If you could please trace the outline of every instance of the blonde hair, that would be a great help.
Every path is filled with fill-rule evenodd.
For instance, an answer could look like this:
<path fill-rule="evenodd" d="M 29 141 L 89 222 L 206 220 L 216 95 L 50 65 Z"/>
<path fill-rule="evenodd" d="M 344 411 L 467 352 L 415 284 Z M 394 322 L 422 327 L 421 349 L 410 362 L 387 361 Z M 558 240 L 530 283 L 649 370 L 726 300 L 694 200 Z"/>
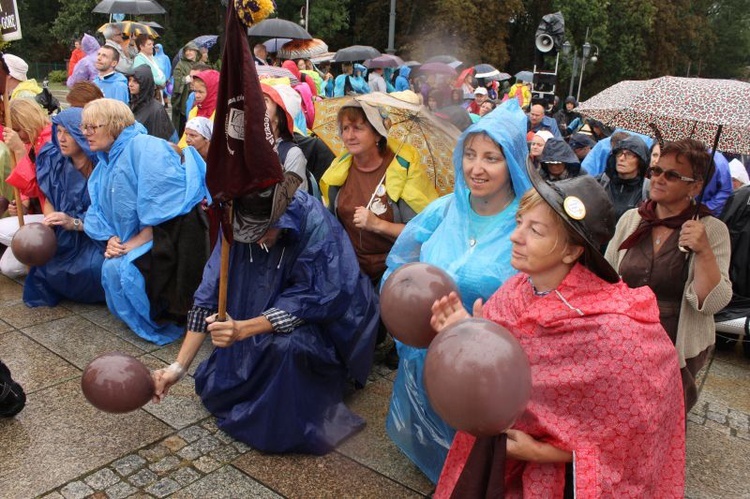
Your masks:
<path fill-rule="evenodd" d="M 17 98 L 10 101 L 10 116 L 13 126 L 27 134 L 29 138 L 29 143 L 33 146 L 44 128 L 51 122 L 47 113 L 35 100 L 27 98 Z"/>
<path fill-rule="evenodd" d="M 583 237 L 568 224 L 564 222 L 561 216 L 549 205 L 535 189 L 531 189 L 523 195 L 519 201 L 519 206 L 516 215 L 521 216 L 530 211 L 538 206 L 542 205 L 554 220 L 559 234 L 564 234 L 566 239 L 566 245 L 582 246 L 585 250 L 587 246 Z M 558 236 L 550 253 L 555 251 L 559 242 Z"/>
<path fill-rule="evenodd" d="M 87 103 L 83 109 L 82 118 L 82 123 L 99 124 L 104 125 L 103 129 L 115 139 L 125 128 L 134 124 L 135 120 L 134 116 L 130 108 L 124 102 L 114 99 L 105 98 L 95 100 Z"/>

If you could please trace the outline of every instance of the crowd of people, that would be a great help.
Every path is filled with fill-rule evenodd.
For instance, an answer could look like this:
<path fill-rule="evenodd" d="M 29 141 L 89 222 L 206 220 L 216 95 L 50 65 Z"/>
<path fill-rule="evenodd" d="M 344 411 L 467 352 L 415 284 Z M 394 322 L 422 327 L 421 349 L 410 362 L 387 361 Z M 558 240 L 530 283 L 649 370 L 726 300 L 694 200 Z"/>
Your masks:
<path fill-rule="evenodd" d="M 435 302 L 431 324 L 439 331 L 472 314 L 502 324 L 517 338 L 530 358 L 533 384 L 530 404 L 508 433 L 505 493 L 555 498 L 574 493 L 596 496 L 682 497 L 684 488 L 685 416 L 697 399 L 695 376 L 705 363 L 715 342 L 714 316 L 731 301 L 732 239 L 720 216 L 736 190 L 746 192 L 750 183 L 745 164 L 690 138 L 666 143 L 582 117 L 573 96 L 551 102 L 535 99 L 530 82 L 503 83 L 476 77 L 469 67 L 456 78 L 415 74 L 409 66 L 371 70 L 358 63 L 342 65 L 336 77 L 327 61 L 276 60 L 261 43 L 254 48 L 256 70 L 282 182 L 233 200 L 233 220 L 220 219 L 212 210 L 206 180 L 221 74 L 203 47 L 188 41 L 172 62 L 147 34 L 130 39 L 116 22 L 103 30 L 103 44 L 86 34 L 69 69 L 68 108 L 50 117 L 34 98 L 41 91 L 21 58 L 5 53 L 0 75 L 9 115 L 1 138 L 16 166 L 4 181 L 21 191 L 22 205 L 10 204 L 7 218 L 0 219 L 1 273 L 16 278 L 26 274 L 23 298 L 28 307 L 55 306 L 62 300 L 105 304 L 137 335 L 160 346 L 182 339 L 175 363 L 154 372 L 157 403 L 184 377 L 207 336 L 216 348 L 195 372 L 196 391 L 221 428 L 237 439 L 265 452 L 326 454 L 366 423 L 343 403 L 350 390 L 364 388 L 377 351 L 390 347 L 389 333 L 379 317 L 378 294 L 384 280 L 405 263 L 424 262 L 443 268 L 461 291 Z M 454 430 L 431 407 L 422 377 L 427 350 L 396 342 L 383 360 L 398 369 L 386 425 L 388 436 L 437 487 L 436 498 L 488 489 L 479 467 L 493 454 L 495 442 Z M 454 191 L 440 198 L 417 150 L 389 135 L 391 120 L 383 109 L 355 98 L 369 92 L 407 92 L 437 118 L 462 131 L 453 153 Z M 28 268 L 16 260 L 9 247 L 21 210 L 26 224 L 37 220 L 55 229 L 58 251 L 46 265 Z M 342 97 L 335 121 L 344 150 L 337 155 L 309 131 L 315 126 L 315 100 Z M 222 252 L 228 253 L 227 320 L 217 320 Z M 0 414 L 13 415 L 24 405 L 16 383 L 14 404 Z M 273 64 L 285 69 L 294 79 L 261 70 Z M 9 371 L 0 363 L 0 383 L 11 384 Z M 219 237 L 222 225 L 233 234 L 230 241 Z"/>

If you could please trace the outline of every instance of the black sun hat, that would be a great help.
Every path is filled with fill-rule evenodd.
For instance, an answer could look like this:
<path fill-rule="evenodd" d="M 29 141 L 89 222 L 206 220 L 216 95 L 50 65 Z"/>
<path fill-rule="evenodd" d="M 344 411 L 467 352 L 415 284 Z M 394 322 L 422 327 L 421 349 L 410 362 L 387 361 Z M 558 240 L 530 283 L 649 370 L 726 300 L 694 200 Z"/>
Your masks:
<path fill-rule="evenodd" d="M 614 234 L 616 219 L 614 208 L 606 192 L 593 176 L 585 175 L 553 182 L 543 180 L 532 165 L 527 165 L 527 170 L 533 186 L 548 205 L 560 216 L 564 223 L 581 236 L 585 242 L 585 250 L 580 262 L 605 281 L 615 283 L 619 281 L 619 276 L 613 267 L 609 264 L 600 251 L 601 247 L 607 244 Z"/>

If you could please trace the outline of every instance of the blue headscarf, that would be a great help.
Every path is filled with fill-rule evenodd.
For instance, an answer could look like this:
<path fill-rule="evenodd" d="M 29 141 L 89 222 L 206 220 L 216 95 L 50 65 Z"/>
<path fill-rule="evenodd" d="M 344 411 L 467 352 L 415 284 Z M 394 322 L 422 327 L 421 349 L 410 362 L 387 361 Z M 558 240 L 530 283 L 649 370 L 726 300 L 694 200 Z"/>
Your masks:
<path fill-rule="evenodd" d="M 92 161 L 95 162 L 95 153 L 91 151 L 88 142 L 80 128 L 82 117 L 82 108 L 72 107 L 62 111 L 56 115 L 51 117 L 52 124 L 52 135 L 51 140 L 55 147 L 59 150 L 59 143 L 56 135 L 58 126 L 63 126 L 69 133 Z"/>
<path fill-rule="evenodd" d="M 76 218 L 82 218 L 90 203 L 87 191 L 87 180 L 76 168 L 70 159 L 62 155 L 59 142 L 57 138 L 57 130 L 59 126 L 64 127 L 92 162 L 96 164 L 95 154 L 90 150 L 89 145 L 80 128 L 82 112 L 81 108 L 71 107 L 52 117 L 52 136 L 50 141 L 41 148 L 36 160 L 36 175 L 39 187 L 57 211 L 62 211 Z"/>

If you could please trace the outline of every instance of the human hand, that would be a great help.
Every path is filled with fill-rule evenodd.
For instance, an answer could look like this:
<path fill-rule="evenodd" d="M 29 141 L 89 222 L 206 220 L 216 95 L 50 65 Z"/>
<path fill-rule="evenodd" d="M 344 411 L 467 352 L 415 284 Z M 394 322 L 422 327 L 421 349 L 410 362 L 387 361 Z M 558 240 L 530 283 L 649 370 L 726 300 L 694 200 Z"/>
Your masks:
<path fill-rule="evenodd" d="M 106 249 L 104 254 L 105 258 L 113 258 L 120 257 L 126 254 L 128 250 L 125 244 L 122 243 L 119 237 L 113 236 L 108 240 Z"/>
<path fill-rule="evenodd" d="M 241 332 L 238 323 L 234 321 L 227 313 L 225 321 L 217 321 L 218 314 L 214 314 L 205 319 L 208 324 L 208 331 L 211 335 L 212 342 L 216 347 L 225 348 L 230 346 L 235 342 L 242 339 Z"/>
<path fill-rule="evenodd" d="M 376 229 L 381 220 L 372 211 L 367 208 L 361 206 L 356 208 L 353 218 L 353 222 L 356 228 L 370 232 L 376 232 Z"/>
<path fill-rule="evenodd" d="M 170 388 L 181 379 L 180 373 L 175 370 L 168 368 L 163 368 L 152 372 L 152 378 L 154 382 L 154 388 L 155 386 L 154 394 L 152 398 L 152 402 L 157 403 L 161 402 L 168 393 Z"/>
<path fill-rule="evenodd" d="M 572 453 L 535 439 L 522 431 L 513 429 L 507 430 L 506 454 L 509 458 L 521 461 L 527 461 L 541 463 L 571 462 L 573 457 Z"/>
<path fill-rule="evenodd" d="M 696 254 L 701 254 L 707 251 L 711 251 L 711 247 L 707 237 L 704 224 L 697 220 L 688 220 L 681 227 L 678 245 L 684 248 L 688 248 Z"/>
<path fill-rule="evenodd" d="M 11 151 L 14 153 L 16 160 L 20 160 L 22 158 L 26 155 L 26 150 L 25 146 L 18 133 L 11 128 L 5 127 L 3 130 L 3 140 Z"/>
<path fill-rule="evenodd" d="M 472 317 L 464 308 L 459 296 L 456 292 L 451 292 L 450 294 L 435 301 L 432 306 L 432 312 L 431 325 L 436 331 L 440 332 L 449 326 L 458 322 L 464 319 Z M 474 316 L 478 318 L 483 318 L 482 303 L 482 299 L 477 299 L 473 307 Z"/>
<path fill-rule="evenodd" d="M 48 226 L 59 226 L 66 230 L 74 230 L 74 219 L 68 215 L 62 212 L 52 212 L 44 217 L 42 223 Z"/>

